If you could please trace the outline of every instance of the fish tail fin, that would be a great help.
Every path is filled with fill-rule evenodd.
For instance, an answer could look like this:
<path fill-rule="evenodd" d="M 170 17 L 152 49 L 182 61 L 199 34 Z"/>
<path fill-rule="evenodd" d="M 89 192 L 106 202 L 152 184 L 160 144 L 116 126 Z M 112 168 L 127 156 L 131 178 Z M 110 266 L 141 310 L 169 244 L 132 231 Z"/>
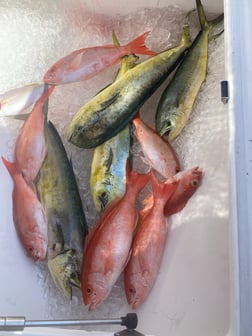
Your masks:
<path fill-rule="evenodd" d="M 173 195 L 178 186 L 178 181 L 174 178 L 170 178 L 170 181 L 163 182 L 159 182 L 155 176 L 154 172 L 151 172 L 151 177 L 152 189 L 154 200 L 156 199 L 154 198 L 160 198 L 164 199 L 165 203 Z"/>
<path fill-rule="evenodd" d="M 16 165 L 15 162 L 11 162 L 6 159 L 2 156 L 1 158 L 4 165 L 8 171 L 12 178 L 20 171 L 18 170 Z"/>
<path fill-rule="evenodd" d="M 223 13 L 213 20 L 212 21 L 208 21 L 206 17 L 204 9 L 202 5 L 201 0 L 196 0 L 196 5 L 199 19 L 200 23 L 202 29 L 208 28 L 210 27 L 211 29 L 223 20 L 224 16 L 224 14 Z"/>
<path fill-rule="evenodd" d="M 150 178 L 150 174 L 140 174 L 130 168 L 129 160 L 127 161 L 126 172 L 126 181 L 127 185 L 132 185 L 137 191 L 141 191 L 145 185 L 149 182 Z"/>
<path fill-rule="evenodd" d="M 153 51 L 146 47 L 145 42 L 146 37 L 148 36 L 150 32 L 146 32 L 144 33 L 126 45 L 125 48 L 127 50 L 127 54 L 138 54 L 149 55 L 153 56 L 157 54 L 155 51 Z"/>

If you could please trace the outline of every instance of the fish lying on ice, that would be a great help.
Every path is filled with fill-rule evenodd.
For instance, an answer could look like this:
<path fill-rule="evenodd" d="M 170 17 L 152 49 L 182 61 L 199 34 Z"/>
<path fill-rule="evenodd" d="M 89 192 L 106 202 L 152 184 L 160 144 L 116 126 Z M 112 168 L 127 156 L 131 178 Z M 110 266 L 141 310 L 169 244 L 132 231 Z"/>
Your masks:
<path fill-rule="evenodd" d="M 13 179 L 14 184 L 12 196 L 13 219 L 18 236 L 28 256 L 29 256 L 36 261 L 38 260 L 43 261 L 46 257 L 47 247 L 48 243 L 47 232 L 47 221 L 45 212 L 34 191 L 26 182 L 21 172 L 14 163 L 8 161 L 2 157 L 2 161 Z"/>
<path fill-rule="evenodd" d="M 124 271 L 124 286 L 127 300 L 130 306 L 134 309 L 138 308 L 148 295 L 155 282 L 161 262 L 164 249 L 168 230 L 168 224 L 163 213 L 165 204 L 173 194 L 178 186 L 178 182 L 172 178 L 170 179 L 169 183 L 158 183 L 152 172 L 151 178 L 154 200 L 153 206 L 145 217 L 139 221 L 136 233 L 132 245 L 132 252 L 128 263 Z"/>
<path fill-rule="evenodd" d="M 124 129 L 120 131 L 117 135 L 95 148 L 91 165 L 90 184 L 90 190 L 96 209 L 100 212 L 104 210 L 112 201 L 123 196 L 126 189 L 126 162 L 129 156 L 130 146 L 130 134 L 129 125 L 126 125 Z M 132 54 L 124 56 L 121 61 L 121 67 L 115 79 L 116 80 L 120 78 L 124 73 L 135 66 L 138 59 L 138 57 Z"/>
<path fill-rule="evenodd" d="M 45 136 L 47 149 L 47 153 L 36 180 L 36 185 L 41 202 L 45 209 L 48 222 L 48 267 L 51 275 L 57 287 L 63 292 L 65 296 L 71 299 L 72 295 L 72 286 L 80 287 L 80 272 L 83 254 L 83 250 L 84 238 L 88 231 L 86 221 L 78 188 L 73 170 L 72 165 L 68 158 L 62 141 L 54 125 L 50 121 L 45 123 Z M 44 105 L 43 112 L 47 117 L 48 102 Z"/>
<path fill-rule="evenodd" d="M 106 45 L 80 49 L 75 51 L 56 62 L 45 74 L 43 80 L 45 83 L 57 85 L 58 84 L 62 84 L 84 80 L 91 78 L 108 67 L 120 62 L 122 57 L 128 54 L 133 54 L 156 55 L 156 52 L 152 51 L 145 46 L 145 40 L 149 33 L 148 31 L 124 46 Z"/>
<path fill-rule="evenodd" d="M 156 113 L 156 130 L 161 136 L 166 135 L 169 142 L 177 137 L 185 126 L 189 118 L 193 108 L 194 103 L 196 99 L 202 84 L 205 80 L 207 71 L 208 53 L 208 47 L 209 35 L 215 25 L 219 24 L 223 19 L 223 14 L 211 21 L 207 21 L 202 5 L 200 0 L 196 0 L 198 14 L 201 26 L 201 30 L 193 42 L 188 52 L 183 59 L 171 80 L 161 96 L 158 105 Z"/>
<path fill-rule="evenodd" d="M 87 242 L 83 259 L 81 284 L 84 303 L 89 306 L 89 311 L 93 310 L 105 300 L 124 268 L 127 262 L 137 220 L 137 212 L 135 209 L 135 201 L 137 196 L 141 189 L 146 185 L 149 180 L 149 174 L 138 174 L 128 169 L 127 174 L 126 192 L 122 198 L 111 203 L 103 213 L 95 226 L 87 237 Z"/>
<path fill-rule="evenodd" d="M 167 179 L 175 174 L 180 171 L 180 164 L 175 151 L 170 144 L 157 134 L 156 132 L 140 119 L 137 115 L 132 121 L 135 127 L 135 134 L 141 146 L 144 156 L 146 163 L 149 165 L 161 175 Z"/>
<path fill-rule="evenodd" d="M 18 167 L 22 173 L 27 183 L 33 182 L 36 177 L 38 172 L 45 157 L 46 151 L 46 147 L 44 133 L 44 122 L 45 120 L 43 112 L 43 106 L 51 93 L 54 89 L 54 87 L 50 87 L 48 91 L 44 92 L 40 99 L 36 103 L 28 117 L 25 121 L 20 130 L 15 144 L 14 156 L 14 160 Z"/>
<path fill-rule="evenodd" d="M 32 84 L 26 85 L 22 87 L 10 90 L 0 95 L 0 116 L 10 116 L 14 115 L 19 114 L 26 109 L 32 105 L 37 102 L 37 101 L 42 95 L 44 91 L 44 83 L 36 83 Z"/>
<path fill-rule="evenodd" d="M 175 68 L 191 44 L 189 28 L 184 27 L 180 44 L 176 47 L 164 51 L 142 62 L 124 73 L 121 77 L 99 93 L 86 103 L 73 117 L 68 127 L 67 134 L 67 140 L 78 147 L 87 148 L 93 148 L 105 142 L 114 136 L 126 126 L 144 103 Z"/>
<path fill-rule="evenodd" d="M 173 195 L 169 199 L 166 204 L 164 208 L 164 216 L 170 216 L 182 210 L 185 206 L 189 200 L 196 191 L 200 185 L 202 178 L 202 170 L 197 166 L 183 171 L 182 171 L 174 175 L 174 179 L 178 181 L 178 186 Z M 140 217 L 143 218 L 153 206 L 153 195 L 151 194 L 145 198 L 144 202 L 145 204 L 144 208 L 140 212 Z M 166 181 L 169 183 L 169 179 Z"/>

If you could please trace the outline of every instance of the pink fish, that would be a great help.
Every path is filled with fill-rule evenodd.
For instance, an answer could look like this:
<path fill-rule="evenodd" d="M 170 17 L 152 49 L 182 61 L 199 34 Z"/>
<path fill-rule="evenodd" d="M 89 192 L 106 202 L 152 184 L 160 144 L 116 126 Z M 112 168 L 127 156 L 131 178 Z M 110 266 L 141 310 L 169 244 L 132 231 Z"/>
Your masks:
<path fill-rule="evenodd" d="M 91 78 L 108 67 L 113 65 L 119 63 L 122 57 L 128 54 L 133 54 L 156 55 L 156 52 L 149 50 L 145 45 L 145 40 L 149 33 L 148 31 L 124 46 L 106 45 L 80 49 L 73 52 L 57 61 L 54 65 L 51 66 L 42 79 L 45 83 L 57 85 L 58 84 L 62 84 L 84 80 Z"/>
<path fill-rule="evenodd" d="M 146 163 L 148 164 L 155 170 L 160 174 L 167 179 L 175 174 L 180 170 L 180 166 L 179 161 L 174 150 L 171 145 L 160 136 L 151 128 L 146 124 L 137 116 L 132 120 L 135 127 L 135 134 L 141 146 L 144 156 Z"/>
<path fill-rule="evenodd" d="M 185 170 L 176 174 L 174 177 L 178 182 L 178 187 L 166 204 L 164 210 L 164 216 L 170 216 L 182 210 L 185 206 L 191 197 L 195 192 L 198 188 L 201 182 L 202 178 L 202 171 L 197 166 L 190 169 Z M 148 195 L 144 201 L 146 206 L 141 210 L 140 215 L 142 219 L 146 215 L 153 205 L 153 195 Z M 169 179 L 167 181 L 169 184 Z"/>
<path fill-rule="evenodd" d="M 137 213 L 135 209 L 135 201 L 138 194 L 143 188 L 149 180 L 149 174 L 144 174 L 140 175 L 133 171 L 127 173 L 127 180 L 126 191 L 123 197 L 119 200 L 114 202 L 105 210 L 100 219 L 91 233 L 89 233 L 83 259 L 82 272 L 82 280 L 81 284 L 84 303 L 89 306 L 89 311 L 93 310 L 105 300 L 124 268 L 127 262 L 137 220 Z"/>
<path fill-rule="evenodd" d="M 17 168 L 15 164 L 8 161 L 2 156 L 2 161 L 12 177 L 14 184 L 12 195 L 13 209 L 13 219 L 17 233 L 21 242 L 29 257 L 36 261 L 45 259 L 46 255 L 48 241 L 47 236 L 47 222 L 45 212 L 34 191 L 25 181 L 21 173 Z"/>
<path fill-rule="evenodd" d="M 0 95 L 0 116 L 8 116 L 15 115 L 20 113 L 35 103 L 42 95 L 44 91 L 44 83 L 36 83 L 28 85 L 22 87 L 10 90 Z"/>
<path fill-rule="evenodd" d="M 54 89 L 54 87 L 52 87 L 48 89 L 48 91 L 44 92 L 40 99 L 36 103 L 32 111 L 26 120 L 21 128 L 15 144 L 14 160 L 18 167 L 22 172 L 25 179 L 28 183 L 33 182 L 36 177 L 38 172 L 45 157 L 46 151 L 46 146 L 44 132 L 44 125 L 45 117 L 43 111 L 43 107 L 47 99 Z"/>
<path fill-rule="evenodd" d="M 133 241 L 130 259 L 124 271 L 124 286 L 128 304 L 134 309 L 138 308 L 148 295 L 155 282 L 162 258 L 167 236 L 168 226 L 165 216 L 163 214 L 165 204 L 175 191 L 177 187 L 178 183 L 175 179 L 171 178 L 169 183 L 159 183 L 152 173 L 152 186 L 154 198 L 154 202 L 153 206 L 144 219 L 139 222 L 136 234 Z"/>

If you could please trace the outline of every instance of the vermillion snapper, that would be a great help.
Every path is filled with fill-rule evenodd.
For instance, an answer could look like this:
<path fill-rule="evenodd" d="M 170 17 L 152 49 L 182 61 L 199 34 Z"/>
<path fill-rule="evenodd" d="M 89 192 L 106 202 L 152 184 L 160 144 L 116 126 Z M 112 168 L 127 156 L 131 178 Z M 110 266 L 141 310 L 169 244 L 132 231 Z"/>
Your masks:
<path fill-rule="evenodd" d="M 2 157 L 2 161 L 13 179 L 14 185 L 12 194 L 13 212 L 13 220 L 20 240 L 27 254 L 35 261 L 40 260 L 40 261 L 44 260 L 46 256 L 48 240 L 47 235 L 47 221 L 45 212 L 34 191 L 25 181 L 22 174 L 14 163 L 8 161 Z"/>
<path fill-rule="evenodd" d="M 141 146 L 144 156 L 145 161 L 149 165 L 166 179 L 176 174 L 180 169 L 180 164 L 174 149 L 173 149 L 171 145 L 160 136 L 154 130 L 141 120 L 139 116 L 135 116 L 132 121 L 135 127 L 135 134 Z"/>
<path fill-rule="evenodd" d="M 137 230 L 132 245 L 132 252 L 128 263 L 124 271 L 124 286 L 128 304 L 134 309 L 138 308 L 147 297 L 156 279 L 161 262 L 166 241 L 168 229 L 168 224 L 163 213 L 165 204 L 175 191 L 177 187 L 178 183 L 175 179 L 171 178 L 169 183 L 165 184 L 157 181 L 152 173 L 152 186 L 154 198 L 153 206 L 146 216 L 138 224 Z"/>
<path fill-rule="evenodd" d="M 49 96 L 55 88 L 51 86 L 48 91 L 44 92 L 40 99 L 36 103 L 28 117 L 25 121 L 20 130 L 16 141 L 14 155 L 14 160 L 18 167 L 22 172 L 27 183 L 33 182 L 38 172 L 45 157 L 46 153 L 46 146 L 44 132 L 44 124 L 45 118 L 43 112 L 43 107 Z"/>
<path fill-rule="evenodd" d="M 182 171 L 174 175 L 174 179 L 178 181 L 178 187 L 174 193 L 169 199 L 166 204 L 164 208 L 164 216 L 170 216 L 182 210 L 186 205 L 189 200 L 192 196 L 197 190 L 201 183 L 203 172 L 198 166 Z M 144 201 L 145 206 L 140 212 L 140 217 L 143 218 L 153 206 L 153 195 L 151 194 L 145 198 Z M 170 181 L 169 179 L 163 183 L 169 183 Z"/>
<path fill-rule="evenodd" d="M 138 216 L 135 207 L 135 201 L 138 194 L 143 188 L 149 180 L 149 175 L 145 174 L 138 174 L 133 171 L 130 172 L 128 166 L 126 192 L 122 198 L 111 203 L 103 213 L 92 231 L 88 235 L 83 260 L 81 285 L 84 303 L 89 306 L 89 310 L 93 310 L 105 300 L 124 268 L 127 262 L 135 228 Z"/>
<path fill-rule="evenodd" d="M 145 40 L 149 33 L 148 31 L 144 33 L 126 45 L 124 46 L 107 45 L 103 46 L 98 46 L 87 48 L 83 48 L 75 51 L 59 60 L 53 65 L 49 69 L 44 76 L 43 80 L 45 83 L 57 85 L 58 84 L 62 84 L 84 80 L 91 78 L 108 67 L 120 62 L 122 57 L 128 54 L 133 54 L 156 55 L 156 52 L 152 51 L 145 46 Z"/>

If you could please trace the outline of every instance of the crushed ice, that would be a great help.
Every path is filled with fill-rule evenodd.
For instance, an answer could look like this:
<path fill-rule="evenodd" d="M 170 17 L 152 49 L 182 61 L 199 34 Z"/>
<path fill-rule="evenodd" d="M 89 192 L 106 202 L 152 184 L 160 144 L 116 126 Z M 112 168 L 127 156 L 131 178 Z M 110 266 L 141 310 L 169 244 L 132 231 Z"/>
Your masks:
<path fill-rule="evenodd" d="M 160 51 L 179 43 L 183 21 L 186 13 L 178 7 L 172 6 L 166 8 L 140 9 L 136 12 L 115 18 L 87 13 L 84 6 L 67 8 L 60 6 L 60 1 L 53 2 L 48 0 L 40 2 L 41 7 L 37 7 L 32 0 L 21 2 L 3 0 L 0 5 L 0 10 L 4 11 L 0 21 L 0 30 L 6 33 L 0 36 L 1 51 L 0 68 L 11 69 L 1 75 L 1 91 L 39 81 L 49 66 L 61 57 L 78 48 L 111 43 L 111 34 L 114 29 L 121 44 L 126 43 L 145 31 L 151 31 L 146 44 L 154 50 Z M 224 46 L 223 35 L 209 43 L 209 62 L 207 79 L 203 86 L 189 122 L 182 134 L 172 143 L 177 152 L 183 168 L 189 168 L 198 164 L 204 171 L 203 184 L 184 210 L 171 219 L 172 229 L 183 224 L 184 217 L 192 221 L 198 216 L 206 215 L 226 217 L 228 213 L 228 181 L 226 176 L 228 155 L 227 114 L 225 108 L 220 99 L 219 83 L 224 77 Z M 69 84 L 57 88 L 51 98 L 49 117 L 55 124 L 61 135 L 73 164 L 80 190 L 88 223 L 92 225 L 97 217 L 89 192 L 89 178 L 92 150 L 83 150 L 76 148 L 65 141 L 66 128 L 74 113 L 89 99 L 107 84 L 113 80 L 117 67 L 112 67 L 96 77 L 85 82 Z M 124 314 L 128 309 L 123 291 L 123 286 L 121 277 L 114 287 L 110 296 L 95 312 L 88 313 L 82 302 L 81 294 L 75 289 L 72 302 L 65 299 L 53 284 L 45 264 L 39 264 L 37 268 L 38 280 L 43 288 L 48 308 L 48 319 L 75 318 L 104 318 Z M 141 114 L 145 121 L 153 124 L 156 105 L 165 83 L 141 109 Z M 14 143 L 21 122 L 5 119 L 0 123 L 1 127 L 8 127 L 13 136 L 7 143 L 9 160 L 11 159 Z M 194 37 L 199 28 L 197 20 L 192 13 L 191 26 Z M 134 151 L 137 156 L 138 168 L 144 169 L 140 157 L 141 153 L 135 144 Z"/>

